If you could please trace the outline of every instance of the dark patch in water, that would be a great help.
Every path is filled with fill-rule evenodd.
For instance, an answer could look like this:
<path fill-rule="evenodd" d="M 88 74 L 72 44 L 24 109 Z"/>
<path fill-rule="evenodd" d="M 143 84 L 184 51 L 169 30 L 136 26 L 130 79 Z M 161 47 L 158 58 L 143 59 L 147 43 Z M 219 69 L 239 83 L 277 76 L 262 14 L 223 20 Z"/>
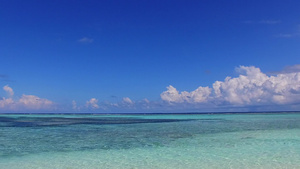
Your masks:
<path fill-rule="evenodd" d="M 0 117 L 0 122 L 4 122 L 5 123 L 0 126 L 5 127 L 34 127 L 55 126 L 62 126 L 67 125 L 86 124 L 102 125 L 111 124 L 128 124 L 147 123 L 155 123 L 174 122 L 185 121 L 189 121 L 191 120 L 181 119 L 150 119 L 128 118 L 73 118 L 47 117 L 22 117 L 16 118 Z"/>

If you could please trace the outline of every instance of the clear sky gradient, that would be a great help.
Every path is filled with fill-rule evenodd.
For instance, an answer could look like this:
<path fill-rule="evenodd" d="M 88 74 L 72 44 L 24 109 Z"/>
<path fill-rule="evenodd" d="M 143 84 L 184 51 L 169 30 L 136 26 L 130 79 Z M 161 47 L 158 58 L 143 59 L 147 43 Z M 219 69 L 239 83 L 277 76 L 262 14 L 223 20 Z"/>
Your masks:
<path fill-rule="evenodd" d="M 190 1 L 166 0 L 111 0 L 107 1 L 95 0 L 26 0 L 0 0 L 0 88 L 0 112 L 170 112 L 211 111 L 237 111 L 300 110 L 300 41 L 300 0 L 268 0 L 264 1 L 242 0 L 209 0 Z M 216 81 L 223 82 L 218 87 Z"/>

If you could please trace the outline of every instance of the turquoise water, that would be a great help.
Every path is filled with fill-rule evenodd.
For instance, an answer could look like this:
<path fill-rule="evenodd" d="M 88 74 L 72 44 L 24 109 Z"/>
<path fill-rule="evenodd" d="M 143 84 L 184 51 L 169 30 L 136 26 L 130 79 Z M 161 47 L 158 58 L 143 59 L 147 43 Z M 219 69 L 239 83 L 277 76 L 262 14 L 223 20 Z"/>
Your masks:
<path fill-rule="evenodd" d="M 178 115 L 174 114 L 164 115 L 6 115 L 0 115 L 0 168 L 31 168 L 106 168 L 143 168 L 147 169 L 156 168 L 250 168 L 300 168 L 300 113 L 280 113 L 272 114 L 200 114 Z"/>

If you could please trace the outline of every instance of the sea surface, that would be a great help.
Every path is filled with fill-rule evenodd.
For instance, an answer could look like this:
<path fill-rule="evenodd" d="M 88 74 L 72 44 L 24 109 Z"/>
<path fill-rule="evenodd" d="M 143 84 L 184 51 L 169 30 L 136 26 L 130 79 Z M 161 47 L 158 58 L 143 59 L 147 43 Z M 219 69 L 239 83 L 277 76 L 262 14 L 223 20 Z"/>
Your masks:
<path fill-rule="evenodd" d="M 245 113 L 223 114 L 157 114 L 89 115 L 54 114 L 50 115 L 26 114 L 0 114 L 0 169 L 41 169 L 45 168 L 66 169 L 93 169 L 97 168 L 122 169 L 186 169 L 211 168 L 215 169 L 222 168 L 267 168 L 289 169 L 300 168 L 300 113 L 286 112 L 277 113 Z"/>

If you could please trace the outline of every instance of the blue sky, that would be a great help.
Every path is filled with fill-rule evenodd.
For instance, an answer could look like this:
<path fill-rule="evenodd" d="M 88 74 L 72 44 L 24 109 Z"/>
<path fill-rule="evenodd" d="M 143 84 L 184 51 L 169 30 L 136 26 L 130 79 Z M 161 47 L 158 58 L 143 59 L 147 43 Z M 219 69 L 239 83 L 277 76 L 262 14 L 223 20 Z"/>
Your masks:
<path fill-rule="evenodd" d="M 296 0 L 282 1 L 237 1 L 207 0 L 195 1 L 160 0 L 100 1 L 91 0 L 85 1 L 53 0 L 49 1 L 27 0 L 29 1 L 14 0 L 8 1 L 0 0 L 0 55 L 1 59 L 0 76 L 0 103 L 0 112 L 174 112 L 207 111 L 300 110 L 300 96 L 300 62 L 300 14 L 299 10 L 300 2 Z M 216 87 L 216 81 L 222 82 L 222 86 Z M 232 81 L 226 81 L 225 77 L 232 77 Z"/>

